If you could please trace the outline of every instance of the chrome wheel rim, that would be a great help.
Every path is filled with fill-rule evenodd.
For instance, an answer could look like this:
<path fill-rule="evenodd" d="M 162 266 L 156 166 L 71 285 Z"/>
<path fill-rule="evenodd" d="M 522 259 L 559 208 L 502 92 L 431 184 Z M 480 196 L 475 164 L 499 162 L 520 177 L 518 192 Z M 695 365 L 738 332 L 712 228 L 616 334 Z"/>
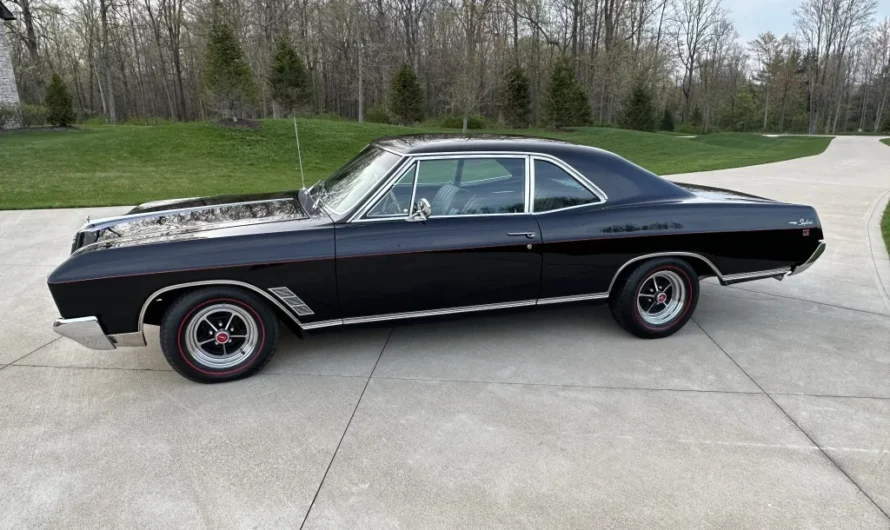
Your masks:
<path fill-rule="evenodd" d="M 236 366 L 247 360 L 256 347 L 259 336 L 256 320 L 246 309 L 232 304 L 213 304 L 203 308 L 192 317 L 186 328 L 185 344 L 192 357 L 204 366 L 215 369 L 224 369 Z"/>
<path fill-rule="evenodd" d="M 680 276 L 673 271 L 661 270 L 653 273 L 643 281 L 641 287 L 637 293 L 637 305 L 638 313 L 645 322 L 652 325 L 662 325 L 676 318 L 684 308 L 687 294 L 685 285 Z"/>

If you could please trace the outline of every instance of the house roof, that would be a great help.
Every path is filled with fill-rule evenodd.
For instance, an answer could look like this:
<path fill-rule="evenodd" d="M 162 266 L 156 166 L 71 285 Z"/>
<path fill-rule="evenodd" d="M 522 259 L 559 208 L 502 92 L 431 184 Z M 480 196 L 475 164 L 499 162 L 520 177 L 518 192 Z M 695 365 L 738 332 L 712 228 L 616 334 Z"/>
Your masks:
<path fill-rule="evenodd" d="M 0 1 L 0 20 L 14 20 L 15 18 L 11 12 L 3 5 L 2 1 Z"/>

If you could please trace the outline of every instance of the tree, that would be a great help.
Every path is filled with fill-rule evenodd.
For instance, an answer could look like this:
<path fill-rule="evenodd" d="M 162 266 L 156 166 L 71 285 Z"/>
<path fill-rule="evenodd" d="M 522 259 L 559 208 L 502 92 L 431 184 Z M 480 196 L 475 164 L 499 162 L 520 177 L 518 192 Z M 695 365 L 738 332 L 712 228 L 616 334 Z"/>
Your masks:
<path fill-rule="evenodd" d="M 623 128 L 644 131 L 654 131 L 656 122 L 652 95 L 648 88 L 643 80 L 638 80 L 634 85 L 631 94 L 628 95 L 624 102 L 624 107 L 619 119 L 619 125 Z"/>
<path fill-rule="evenodd" d="M 757 57 L 760 69 L 758 74 L 762 83 L 764 94 L 764 102 L 763 131 L 767 131 L 768 121 L 770 90 L 770 86 L 773 80 L 773 72 L 776 67 L 776 59 L 780 52 L 781 41 L 776 38 L 773 33 L 768 31 L 759 35 L 757 39 L 749 43 L 749 47 L 753 49 Z"/>
<path fill-rule="evenodd" d="M 394 122 L 405 125 L 416 123 L 422 120 L 424 115 L 423 106 L 423 93 L 414 70 L 405 62 L 392 79 L 389 95 L 389 108 L 390 116 Z"/>
<path fill-rule="evenodd" d="M 65 82 L 57 73 L 53 73 L 50 84 L 47 88 L 46 93 L 47 121 L 51 124 L 64 127 L 69 125 L 74 122 L 73 99 Z"/>
<path fill-rule="evenodd" d="M 290 114 L 296 109 L 303 108 L 311 103 L 311 92 L 310 79 L 305 64 L 288 41 L 281 37 L 276 43 L 276 48 L 273 56 L 268 79 L 271 90 L 271 96 L 273 100 L 273 117 L 279 117 L 282 111 L 286 114 Z"/>
<path fill-rule="evenodd" d="M 232 26 L 221 15 L 216 15 L 212 23 L 205 53 L 205 62 L 202 81 L 203 94 L 206 101 L 220 117 L 236 121 L 246 115 L 247 107 L 257 100 L 257 90 L 251 70 L 245 60 L 240 46 L 235 36 Z"/>
<path fill-rule="evenodd" d="M 507 125 L 512 128 L 525 128 L 529 125 L 530 106 L 529 81 L 522 67 L 517 64 L 508 69 L 504 77 L 501 95 L 501 111 Z"/>
<path fill-rule="evenodd" d="M 663 131 L 674 131 L 674 122 L 673 115 L 669 108 L 666 107 L 664 110 L 659 129 Z"/>
<path fill-rule="evenodd" d="M 557 128 L 568 126 L 588 124 L 591 118 L 591 109 L 585 93 L 583 89 L 576 80 L 569 59 L 564 56 L 557 59 L 552 72 L 543 107 L 543 114 L 546 125 Z"/>

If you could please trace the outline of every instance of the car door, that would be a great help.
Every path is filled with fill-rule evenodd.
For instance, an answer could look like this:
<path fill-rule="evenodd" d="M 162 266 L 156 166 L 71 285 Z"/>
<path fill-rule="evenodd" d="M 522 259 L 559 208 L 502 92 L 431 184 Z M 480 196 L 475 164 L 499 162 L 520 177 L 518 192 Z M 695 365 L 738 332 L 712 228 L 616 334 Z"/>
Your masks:
<path fill-rule="evenodd" d="M 605 195 L 561 160 L 535 156 L 531 161 L 532 209 L 541 229 L 543 243 L 540 247 L 543 259 L 540 303 L 563 301 L 570 299 L 590 299 L 603 297 L 614 270 L 611 264 L 611 258 L 592 232 L 593 222 L 605 200 Z"/>
<path fill-rule="evenodd" d="M 536 248 L 541 240 L 538 224 L 529 211 L 528 162 L 526 155 L 499 155 L 426 156 L 417 158 L 370 200 L 360 215 L 336 228 L 338 293 L 342 317 L 357 319 L 400 313 L 440 313 L 534 304 L 537 300 L 542 259 Z M 417 205 L 423 198 L 429 203 L 431 211 L 426 220 L 418 220 Z"/>

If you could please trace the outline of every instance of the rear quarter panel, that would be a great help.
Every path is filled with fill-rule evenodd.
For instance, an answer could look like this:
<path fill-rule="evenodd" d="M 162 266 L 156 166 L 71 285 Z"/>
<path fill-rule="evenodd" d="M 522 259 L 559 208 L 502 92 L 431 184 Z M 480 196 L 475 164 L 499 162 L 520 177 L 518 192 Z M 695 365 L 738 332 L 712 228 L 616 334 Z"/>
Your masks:
<path fill-rule="evenodd" d="M 733 202 L 721 203 L 693 200 L 658 202 L 619 206 L 593 206 L 537 215 L 543 238 L 542 298 L 568 296 L 582 293 L 607 292 L 616 273 L 628 261 L 646 254 L 670 252 L 687 252 L 701 255 L 711 261 L 723 275 L 746 273 L 794 266 L 806 260 L 815 249 L 822 237 L 821 225 L 813 207 L 767 202 Z M 802 227 L 795 224 L 801 219 L 811 219 L 814 224 Z"/>

